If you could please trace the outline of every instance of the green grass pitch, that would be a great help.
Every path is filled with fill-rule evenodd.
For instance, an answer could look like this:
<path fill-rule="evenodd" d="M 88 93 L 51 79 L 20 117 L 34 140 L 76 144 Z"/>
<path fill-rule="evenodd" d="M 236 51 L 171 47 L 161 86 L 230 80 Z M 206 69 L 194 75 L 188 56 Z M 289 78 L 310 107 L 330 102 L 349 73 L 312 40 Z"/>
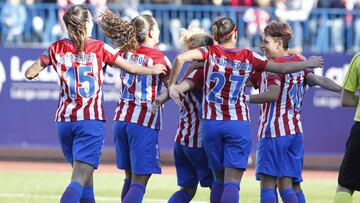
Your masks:
<path fill-rule="evenodd" d="M 63 191 L 70 179 L 70 172 L 58 171 L 35 171 L 13 170 L 0 170 L 0 203 L 46 203 L 59 202 L 60 195 Z M 120 202 L 120 196 L 123 179 L 124 178 L 121 172 L 116 173 L 106 172 L 99 172 L 94 174 L 96 202 Z M 177 190 L 175 175 L 154 175 L 150 180 L 143 203 L 166 203 L 172 192 Z M 336 183 L 336 179 L 315 179 L 304 181 L 303 186 L 308 203 L 331 203 L 335 191 Z M 241 184 L 241 203 L 255 203 L 259 202 L 259 184 L 251 177 L 245 177 Z M 195 203 L 202 203 L 209 202 L 209 190 L 201 188 L 196 195 L 192 202 Z M 353 203 L 360 202 L 360 195 L 355 193 Z"/>

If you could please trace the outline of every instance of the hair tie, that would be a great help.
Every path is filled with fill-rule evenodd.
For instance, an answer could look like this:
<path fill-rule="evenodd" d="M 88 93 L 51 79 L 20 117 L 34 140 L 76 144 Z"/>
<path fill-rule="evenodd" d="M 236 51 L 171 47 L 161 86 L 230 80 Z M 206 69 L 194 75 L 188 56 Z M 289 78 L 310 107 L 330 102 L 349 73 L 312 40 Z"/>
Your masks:
<path fill-rule="evenodd" d="M 221 37 L 222 38 L 226 38 L 232 35 L 236 30 L 236 26 L 234 26 L 233 30 L 229 33 Z"/>

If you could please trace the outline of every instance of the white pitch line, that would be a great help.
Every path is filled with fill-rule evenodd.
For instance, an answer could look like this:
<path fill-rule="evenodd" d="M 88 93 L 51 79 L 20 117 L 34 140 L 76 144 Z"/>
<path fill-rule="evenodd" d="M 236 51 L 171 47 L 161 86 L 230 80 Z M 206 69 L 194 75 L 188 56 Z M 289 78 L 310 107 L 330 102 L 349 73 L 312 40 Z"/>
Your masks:
<path fill-rule="evenodd" d="M 8 197 L 12 198 L 12 197 L 16 198 L 35 199 L 54 199 L 59 200 L 61 196 L 57 195 L 45 195 L 35 194 L 17 193 L 0 193 L 0 197 Z M 120 198 L 118 197 L 112 197 L 100 196 L 96 196 L 96 200 L 100 201 L 109 202 L 120 202 Z M 152 199 L 146 198 L 142 200 L 144 203 L 148 202 L 148 203 L 152 202 L 161 203 L 165 203 L 168 201 L 165 199 L 156 199 L 150 198 Z M 206 201 L 190 201 L 193 203 L 206 203 Z"/>

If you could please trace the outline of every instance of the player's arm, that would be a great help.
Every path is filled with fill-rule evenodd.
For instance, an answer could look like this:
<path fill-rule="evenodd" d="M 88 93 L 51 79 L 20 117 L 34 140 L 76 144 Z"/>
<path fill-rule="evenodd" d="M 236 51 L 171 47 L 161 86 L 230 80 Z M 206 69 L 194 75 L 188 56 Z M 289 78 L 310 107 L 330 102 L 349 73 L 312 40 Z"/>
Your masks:
<path fill-rule="evenodd" d="M 360 82 L 359 78 L 360 74 L 359 75 L 360 59 L 360 54 L 356 54 L 353 58 L 350 64 L 343 82 L 343 89 L 341 95 L 341 102 L 343 107 L 357 107 L 359 101 L 359 97 L 355 94 L 358 90 L 360 85 L 359 82 Z"/>
<path fill-rule="evenodd" d="M 194 85 L 193 81 L 185 79 L 180 83 L 174 86 L 181 94 L 182 92 L 182 96 L 184 96 L 183 94 L 186 92 L 195 88 L 195 83 Z M 163 104 L 164 103 L 168 100 L 170 99 L 169 92 L 167 91 L 165 91 L 161 93 L 162 94 L 158 96 L 155 102 L 156 103 L 159 105 Z"/>
<path fill-rule="evenodd" d="M 276 85 L 269 85 L 268 90 L 268 91 L 261 93 L 247 96 L 247 100 L 249 103 L 253 103 L 260 104 L 268 102 L 275 101 L 279 98 L 280 92 L 280 86 Z"/>
<path fill-rule="evenodd" d="M 354 107 L 356 108 L 358 104 L 359 100 L 359 96 L 357 96 L 356 97 L 355 92 L 351 92 L 345 89 L 343 89 L 341 93 L 341 102 L 343 107 Z"/>
<path fill-rule="evenodd" d="M 40 59 L 38 59 L 26 70 L 25 75 L 25 77 L 30 80 L 31 80 L 37 77 L 40 72 L 47 67 L 47 65 L 43 63 Z"/>
<path fill-rule="evenodd" d="M 196 49 L 194 49 L 178 55 L 174 60 L 172 70 L 170 75 L 169 94 L 170 96 L 175 102 L 178 106 L 181 106 L 180 97 L 181 93 L 176 87 L 175 89 L 175 84 L 178 76 L 184 64 L 187 62 L 195 61 L 195 60 L 199 61 L 203 60 L 203 56 L 200 50 Z"/>
<path fill-rule="evenodd" d="M 326 77 L 315 75 L 315 74 L 311 72 L 312 73 L 308 73 L 306 77 L 306 81 L 307 83 L 310 87 L 315 86 L 317 85 L 326 90 L 336 92 L 340 94 L 342 90 L 342 87 L 334 82 L 334 81 Z"/>
<path fill-rule="evenodd" d="M 265 70 L 270 72 L 286 74 L 286 73 L 290 73 L 297 72 L 303 70 L 307 68 L 322 67 L 324 62 L 323 58 L 320 56 L 310 56 L 308 60 L 297 62 L 291 62 L 279 63 L 271 61 L 268 61 Z"/>
<path fill-rule="evenodd" d="M 185 79 L 180 83 L 174 86 L 180 92 L 182 97 L 184 97 L 184 93 L 195 88 L 195 84 L 191 80 Z M 165 91 L 161 93 L 153 103 L 153 113 L 157 113 L 155 112 L 157 111 L 159 106 L 160 106 L 164 103 L 170 99 L 169 92 L 167 91 Z"/>
<path fill-rule="evenodd" d="M 119 56 L 118 55 L 114 63 L 114 66 L 127 72 L 132 74 L 139 75 L 150 75 L 165 74 L 166 72 L 166 68 L 165 66 L 161 64 L 157 64 L 152 67 L 145 67 L 132 63 L 129 62 L 123 58 Z"/>

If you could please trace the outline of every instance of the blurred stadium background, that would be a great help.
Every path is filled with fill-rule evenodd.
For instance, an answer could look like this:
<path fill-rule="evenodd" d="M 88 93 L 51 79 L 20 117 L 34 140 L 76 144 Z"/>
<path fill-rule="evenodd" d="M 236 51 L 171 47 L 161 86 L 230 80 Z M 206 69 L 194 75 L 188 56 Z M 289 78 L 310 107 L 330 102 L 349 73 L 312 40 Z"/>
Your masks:
<path fill-rule="evenodd" d="M 325 68 L 315 70 L 315 74 L 327 76 L 341 85 L 352 56 L 360 49 L 360 0 L 189 0 L 87 0 L 0 0 L 0 150 L 0 160 L 49 162 L 48 161 L 64 162 L 58 143 L 53 120 L 58 98 L 58 78 L 51 69 L 44 71 L 36 81 L 27 81 L 23 76 L 26 69 L 51 43 L 66 36 L 66 32 L 61 18 L 68 4 L 87 3 L 95 15 L 97 9 L 105 5 L 123 17 L 129 19 L 143 12 L 152 13 L 158 21 L 161 31 L 159 48 L 172 60 L 181 49 L 179 42 L 180 29 L 194 23 L 210 32 L 212 21 L 221 16 L 228 16 L 235 20 L 238 26 L 239 41 L 238 46 L 259 51 L 261 31 L 270 20 L 279 20 L 287 22 L 292 26 L 294 36 L 290 47 L 306 55 L 322 55 L 325 60 Z M 340 96 L 315 87 L 307 90 L 303 107 L 303 123 L 305 139 L 305 160 L 304 165 L 306 169 L 329 170 L 337 170 L 344 152 L 345 145 L 353 120 L 354 110 L 340 107 Z M 119 89 L 118 72 L 108 67 L 105 82 L 105 109 L 107 117 L 107 132 L 102 163 L 114 163 L 114 151 L 112 137 L 112 117 L 117 102 Z M 172 147 L 178 119 L 178 111 L 174 103 L 170 102 L 165 105 L 160 143 L 161 157 L 164 164 L 172 164 Z M 255 148 L 259 110 L 254 104 L 251 108 L 251 114 Z M 95 26 L 93 37 L 109 42 Z M 336 177 L 332 177 L 334 188 L 336 184 Z M 0 162 L 0 167 L 4 162 Z M 172 181 L 175 185 L 174 177 Z"/>

